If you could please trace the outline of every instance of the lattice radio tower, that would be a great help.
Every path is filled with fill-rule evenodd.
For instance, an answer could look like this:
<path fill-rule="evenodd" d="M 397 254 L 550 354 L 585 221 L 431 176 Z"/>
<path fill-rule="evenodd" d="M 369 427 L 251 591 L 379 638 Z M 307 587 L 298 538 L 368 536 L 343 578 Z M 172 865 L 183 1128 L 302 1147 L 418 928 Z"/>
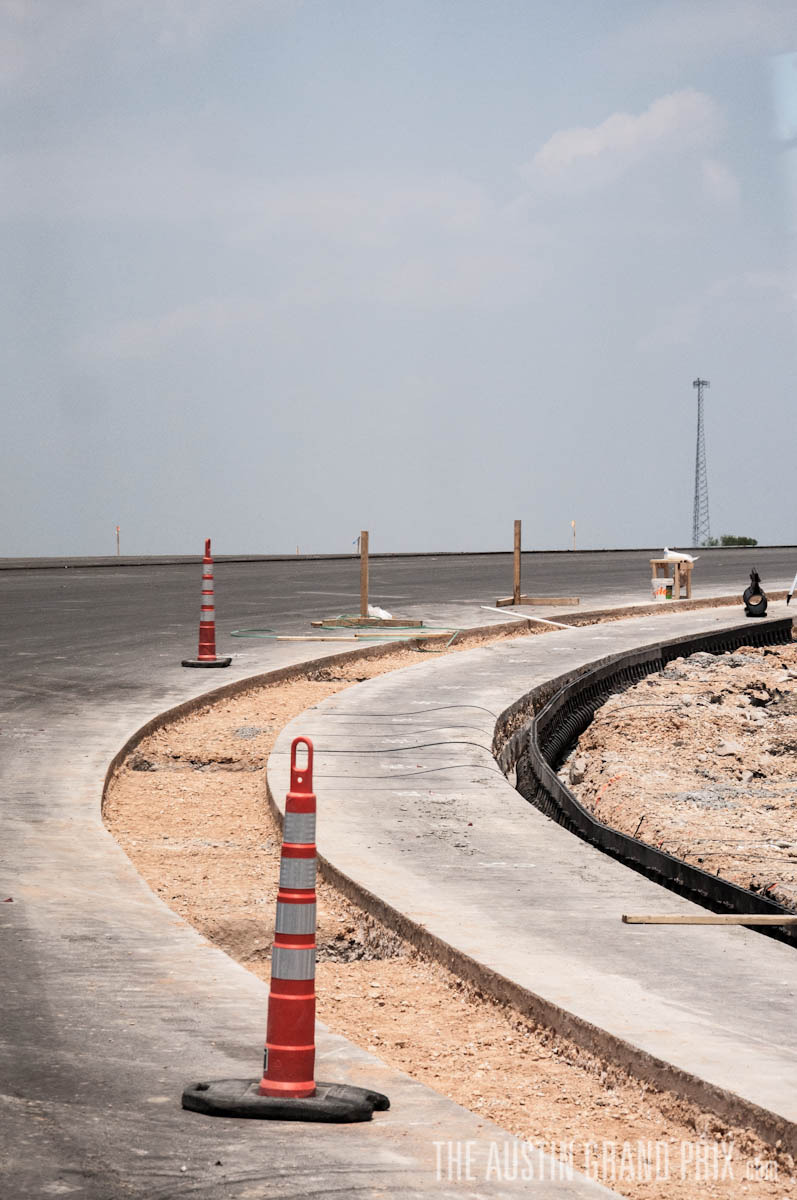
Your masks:
<path fill-rule="evenodd" d="M 698 401 L 697 429 L 692 537 L 692 545 L 696 547 L 706 544 L 710 537 L 710 527 L 704 425 L 704 390 L 711 386 L 708 380 L 698 378 L 693 381 L 693 387 L 697 389 Z"/>

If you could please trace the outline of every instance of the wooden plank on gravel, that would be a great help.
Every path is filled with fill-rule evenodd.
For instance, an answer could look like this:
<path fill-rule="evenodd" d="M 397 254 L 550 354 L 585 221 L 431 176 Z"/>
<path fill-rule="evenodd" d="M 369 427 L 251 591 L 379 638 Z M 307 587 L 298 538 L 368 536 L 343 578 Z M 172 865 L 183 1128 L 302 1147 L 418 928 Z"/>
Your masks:
<path fill-rule="evenodd" d="M 409 618 L 395 618 L 385 619 L 374 617 L 347 616 L 343 617 L 330 618 L 323 621 L 310 621 L 312 627 L 365 627 L 388 627 L 423 628 L 423 621 Z"/>
<path fill-rule="evenodd" d="M 424 630 L 416 632 L 411 632 L 401 633 L 393 635 L 398 645 L 400 641 L 411 641 L 415 642 L 443 640 L 449 640 L 456 631 L 454 630 L 447 630 L 432 632 L 428 632 Z M 374 637 L 374 634 L 367 634 L 363 632 L 355 631 L 354 636 L 355 639 Z"/>
<path fill-rule="evenodd" d="M 533 597 L 521 595 L 517 601 L 514 597 L 503 598 L 496 601 L 496 607 L 502 607 L 513 606 L 517 604 L 524 605 L 548 605 L 552 606 L 577 605 L 581 602 L 579 597 Z"/>
<path fill-rule="evenodd" d="M 355 643 L 356 636 L 345 636 L 335 635 L 329 636 L 307 635 L 276 635 L 273 640 L 279 641 L 296 642 L 338 642 Z"/>

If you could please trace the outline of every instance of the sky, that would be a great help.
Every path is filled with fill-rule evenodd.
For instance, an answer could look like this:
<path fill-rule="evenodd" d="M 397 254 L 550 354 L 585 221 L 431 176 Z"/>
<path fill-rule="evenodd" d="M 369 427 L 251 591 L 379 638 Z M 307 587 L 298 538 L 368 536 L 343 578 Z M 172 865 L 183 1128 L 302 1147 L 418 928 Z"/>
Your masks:
<path fill-rule="evenodd" d="M 797 6 L 793 0 L 0 0 L 0 238 L 2 242 L 2 556 L 113 554 L 118 524 L 123 554 L 194 553 L 209 535 L 218 553 L 342 553 L 368 528 L 372 551 L 511 549 L 513 519 L 522 518 L 524 548 L 566 548 L 575 522 L 578 547 L 685 546 L 691 541 L 697 376 L 708 379 L 706 430 L 711 532 L 749 535 L 764 543 L 797 543 L 795 352 L 797 165 Z"/>

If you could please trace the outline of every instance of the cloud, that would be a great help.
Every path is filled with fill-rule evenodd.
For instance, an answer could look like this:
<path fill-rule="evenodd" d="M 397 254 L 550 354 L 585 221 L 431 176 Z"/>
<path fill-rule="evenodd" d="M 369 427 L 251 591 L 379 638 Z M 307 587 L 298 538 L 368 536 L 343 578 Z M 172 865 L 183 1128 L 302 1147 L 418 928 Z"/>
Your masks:
<path fill-rule="evenodd" d="M 640 72 L 647 76 L 658 68 L 668 72 L 672 64 L 683 70 L 705 61 L 743 56 L 772 54 L 793 49 L 797 39 L 797 7 L 792 0 L 665 0 L 654 7 L 645 6 L 641 16 L 607 38 L 602 48 L 602 57 L 622 66 L 624 72 L 633 71 L 635 63 Z"/>
<path fill-rule="evenodd" d="M 501 221 L 496 211 L 489 222 L 462 238 L 448 238 L 442 230 L 430 228 L 419 241 L 415 236 L 385 245 L 349 244 L 334 240 L 313 243 L 291 242 L 285 255 L 272 247 L 264 249 L 262 281 L 248 295 L 209 296 L 131 318 L 99 323 L 73 346 L 74 356 L 82 365 L 151 360 L 175 353 L 186 354 L 209 347 L 260 343 L 263 329 L 283 328 L 286 320 L 299 329 L 312 312 L 336 314 L 347 307 L 431 313 L 461 310 L 497 312 L 540 296 L 554 269 L 545 251 L 545 231 L 532 227 L 520 228 Z"/>
<path fill-rule="evenodd" d="M 596 166 L 600 169 L 592 174 L 597 182 L 605 182 L 653 155 L 679 153 L 703 146 L 715 139 L 723 124 L 719 108 L 711 97 L 694 89 L 686 89 L 658 98 L 639 116 L 623 112 L 614 113 L 596 126 L 572 128 L 558 131 L 540 148 L 524 172 L 527 177 L 542 177 L 554 181 L 562 179 L 577 168 Z"/>
<path fill-rule="evenodd" d="M 734 329 L 741 325 L 747 332 L 753 313 L 760 310 L 770 314 L 795 314 L 796 282 L 793 271 L 750 271 L 719 279 L 694 296 L 664 312 L 655 322 L 652 329 L 638 340 L 636 349 L 640 352 L 652 352 L 693 345 L 699 336 L 704 336 L 707 327 Z"/>
<path fill-rule="evenodd" d="M 197 302 L 180 306 L 152 317 L 121 321 L 82 339 L 76 348 L 78 357 L 84 359 L 142 359 L 149 358 L 176 344 L 199 338 L 206 342 L 222 334 L 227 335 L 233 331 L 248 331 L 261 326 L 267 317 L 267 307 L 258 301 L 240 297 L 206 298 Z"/>
<path fill-rule="evenodd" d="M 89 231 L 104 246 L 109 238 L 132 246 L 138 237 L 174 239 L 175 246 L 198 236 L 212 243 L 226 270 L 238 273 L 248 291 L 256 264 L 260 264 L 256 297 L 271 310 L 323 308 L 341 302 L 429 308 L 500 307 L 536 293 L 550 269 L 550 233 L 528 213 L 508 206 L 483 182 L 452 171 L 403 169 L 335 170 L 277 175 L 268 159 L 208 154 L 207 124 L 201 118 L 189 140 L 177 120 L 168 116 L 124 126 L 110 118 L 62 144 L 29 147 L 0 156 L 0 221 L 12 225 L 42 221 L 63 231 L 66 246 L 73 228 L 79 238 Z M 222 319 L 217 308 L 194 310 L 189 303 L 198 297 L 176 293 L 186 305 L 143 326 L 136 320 L 108 331 L 96 330 L 80 352 L 101 357 L 114 353 L 127 357 L 158 353 L 190 333 L 187 322 Z M 132 310 L 133 318 L 153 315 Z"/>
<path fill-rule="evenodd" d="M 28 155 L 26 172 L 6 166 L 6 187 L 0 170 L 0 216 L 25 220 L 32 216 L 117 238 L 123 232 L 135 238 L 139 229 L 180 240 L 184 237 L 209 239 L 230 277 L 245 280 L 243 294 L 194 296 L 187 290 L 180 303 L 136 311 L 121 320 L 102 319 L 73 349 L 81 363 L 151 359 L 207 344 L 249 338 L 285 314 L 321 312 L 343 306 L 418 311 L 500 311 L 538 295 L 552 272 L 551 236 L 545 226 L 507 209 L 479 183 L 452 174 L 339 172 L 279 179 L 219 173 L 150 148 L 148 157 L 127 153 L 104 159 L 84 147 L 78 155 Z M 13 176 L 25 176 L 15 189 L 9 185 Z"/>
<path fill-rule="evenodd" d="M 723 208 L 734 209 L 738 207 L 740 196 L 740 187 L 738 179 L 726 165 L 714 159 L 706 158 L 701 162 L 701 176 L 703 191 L 707 199 L 718 206 Z"/>
<path fill-rule="evenodd" d="M 482 184 L 451 172 L 334 171 L 276 176 L 266 159 L 256 166 L 214 162 L 200 130 L 189 143 L 177 124 L 164 117 L 157 122 L 138 122 L 130 130 L 108 125 L 76 137 L 69 143 L 0 153 L 0 220 L 37 218 L 60 221 L 151 222 L 183 228 L 211 220 L 232 244 L 249 244 L 277 235 L 340 239 L 355 243 L 380 245 L 428 228 L 457 238 L 483 226 L 494 208 Z"/>
<path fill-rule="evenodd" d="M 501 311 L 540 296 L 553 271 L 550 263 L 530 239 L 510 238 L 494 228 L 457 244 L 437 244 L 430 240 L 424 249 L 416 243 L 396 252 L 363 255 L 342 260 L 339 256 L 309 257 L 294 265 L 292 275 L 275 299 L 275 305 L 286 310 L 335 308 L 346 304 L 430 313 L 456 310 Z"/>
<path fill-rule="evenodd" d="M 461 176 L 435 173 L 412 175 L 354 172 L 331 172 L 326 175 L 290 177 L 257 185 L 258 199 L 252 219 L 237 229 L 235 240 L 244 242 L 281 231 L 344 239 L 352 242 L 377 246 L 390 244 L 411 232 L 421 236 L 428 228 L 449 236 L 465 236 L 481 227 L 492 206 L 482 186 Z"/>
<path fill-rule="evenodd" d="M 140 61 L 201 50 L 209 45 L 222 29 L 234 25 L 250 14 L 287 8 L 298 0 L 0 0 L 0 87 L 8 93 L 50 90 L 64 76 L 80 74 L 87 58 L 112 56 L 115 62 L 139 65 Z"/>

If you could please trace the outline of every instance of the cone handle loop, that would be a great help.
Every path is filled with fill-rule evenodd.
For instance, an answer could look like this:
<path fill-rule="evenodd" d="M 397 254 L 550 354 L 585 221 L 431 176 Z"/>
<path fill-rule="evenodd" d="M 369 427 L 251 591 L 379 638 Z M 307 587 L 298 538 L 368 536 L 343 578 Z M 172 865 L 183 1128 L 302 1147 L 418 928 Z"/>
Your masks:
<path fill-rule="evenodd" d="M 313 787 L 313 745 L 310 739 L 303 736 L 299 736 L 293 739 L 291 747 L 291 770 L 290 789 L 291 793 L 312 793 Z M 305 746 L 307 753 L 307 762 L 305 767 L 300 766 L 297 761 L 297 750 L 298 746 Z"/>

